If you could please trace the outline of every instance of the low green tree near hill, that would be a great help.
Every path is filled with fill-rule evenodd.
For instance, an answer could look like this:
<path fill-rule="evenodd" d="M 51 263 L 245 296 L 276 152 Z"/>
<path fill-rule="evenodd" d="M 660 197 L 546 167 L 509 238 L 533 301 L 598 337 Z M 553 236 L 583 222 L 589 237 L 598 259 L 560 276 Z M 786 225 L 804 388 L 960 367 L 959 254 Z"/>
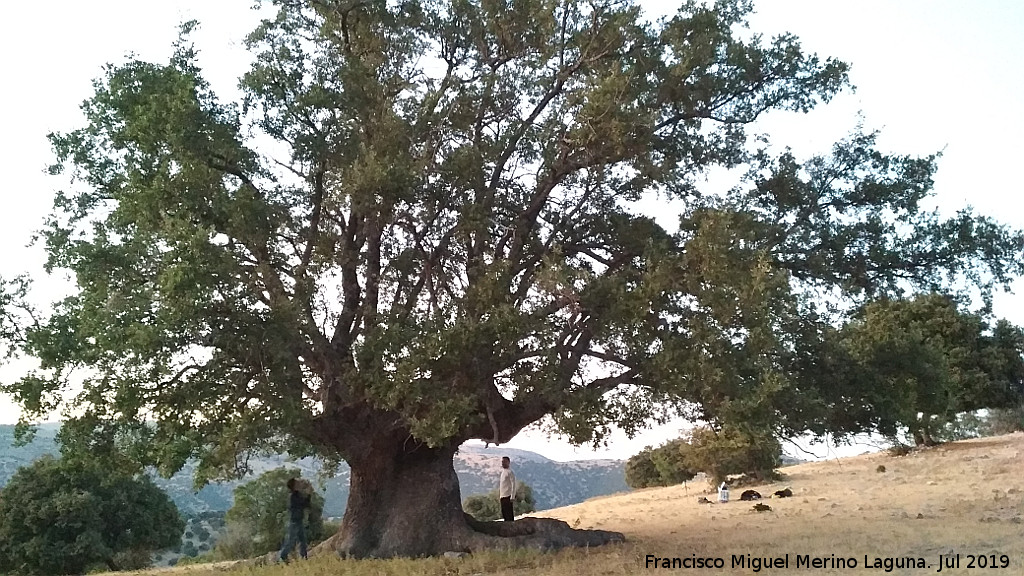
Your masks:
<path fill-rule="evenodd" d="M 989 435 L 988 430 L 988 418 L 981 415 L 976 411 L 971 411 L 958 414 L 951 418 L 942 426 L 935 429 L 932 434 L 933 439 L 939 442 L 957 441 Z"/>
<path fill-rule="evenodd" d="M 704 472 L 717 483 L 724 481 L 729 474 L 744 474 L 760 480 L 769 480 L 777 477 L 776 469 L 780 464 L 782 452 L 780 441 L 772 431 L 763 429 L 742 428 L 732 425 L 726 425 L 717 430 L 710 427 L 699 427 L 691 431 L 687 438 L 688 450 L 683 459 L 692 469 Z"/>
<path fill-rule="evenodd" d="M 184 523 L 172 501 L 144 475 L 134 476 L 90 462 L 61 459 L 45 456 L 28 466 L 20 468 L 0 492 L 0 574 L 48 575 L 81 574 L 91 567 L 102 565 L 112 570 L 141 568 L 149 564 L 151 552 L 179 545 Z"/>
<path fill-rule="evenodd" d="M 289 492 L 286 483 L 291 478 L 300 478 L 301 472 L 296 468 L 283 467 L 265 472 L 255 479 L 234 489 L 234 503 L 225 516 L 225 533 L 216 543 L 215 552 L 218 557 L 228 559 L 253 557 L 280 548 L 285 538 L 288 520 Z M 310 542 L 317 542 L 325 537 L 323 514 L 324 501 L 323 496 L 314 491 L 307 513 L 306 535 Z"/>
<path fill-rule="evenodd" d="M 184 556 L 193 558 L 199 555 L 199 551 L 194 542 L 188 540 L 183 544 L 181 548 L 181 552 Z"/>
<path fill-rule="evenodd" d="M 663 481 L 659 471 L 653 460 L 652 454 L 655 448 L 648 446 L 644 450 L 628 459 L 625 468 L 625 478 L 627 485 L 633 488 L 644 488 L 654 486 L 668 485 L 668 483 Z"/>
<path fill-rule="evenodd" d="M 626 482 L 633 488 L 674 485 L 691 479 L 699 472 L 703 472 L 718 484 L 731 474 L 745 474 L 763 480 L 775 478 L 782 452 L 779 442 L 772 431 L 744 429 L 731 425 L 725 425 L 716 430 L 709 426 L 695 428 L 682 438 L 671 440 L 656 448 L 647 448 L 629 459 L 626 466 Z"/>
<path fill-rule="evenodd" d="M 676 439 L 668 442 L 657 449 L 651 452 L 651 461 L 664 485 L 678 484 L 692 479 L 699 471 L 694 466 L 691 455 L 692 450 L 689 444 L 683 439 Z"/>
<path fill-rule="evenodd" d="M 625 472 L 627 485 L 633 488 L 674 485 L 692 479 L 698 471 L 693 469 L 688 457 L 691 448 L 684 438 L 671 440 L 656 448 L 647 447 L 639 453 L 628 459 Z"/>
<path fill-rule="evenodd" d="M 485 495 L 472 495 L 463 500 L 463 510 L 477 520 L 484 521 L 497 520 L 501 518 L 499 495 L 496 489 Z M 516 495 L 513 501 L 513 513 L 518 516 L 532 512 L 536 510 L 536 506 L 531 487 L 522 481 L 517 481 Z"/>
<path fill-rule="evenodd" d="M 909 299 L 889 299 L 868 303 L 854 319 L 826 339 L 834 342 L 824 357 L 831 373 L 827 377 L 833 386 L 827 391 L 833 405 L 828 411 L 834 417 L 846 420 L 841 425 L 879 433 L 895 439 L 905 430 L 917 445 L 931 445 L 959 424 L 958 415 L 982 409 L 1006 409 L 1021 405 L 1024 396 L 1024 335 L 1020 328 L 1002 320 L 991 324 L 979 315 L 964 311 L 952 297 L 928 292 Z"/>
<path fill-rule="evenodd" d="M 1005 383 L 1010 392 L 1011 399 L 1003 406 L 991 408 L 984 417 L 983 431 L 985 435 L 1000 435 L 1024 430 L 1024 330 L 1005 321 L 1000 321 L 995 325 L 991 338 L 994 344 L 990 362 Z"/>

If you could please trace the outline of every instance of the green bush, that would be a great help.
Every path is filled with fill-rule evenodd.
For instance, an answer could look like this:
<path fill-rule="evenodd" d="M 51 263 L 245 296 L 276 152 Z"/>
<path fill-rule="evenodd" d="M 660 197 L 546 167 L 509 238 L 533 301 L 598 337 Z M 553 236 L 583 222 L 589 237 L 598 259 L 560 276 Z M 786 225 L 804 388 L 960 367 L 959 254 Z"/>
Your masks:
<path fill-rule="evenodd" d="M 181 566 L 205 564 L 221 560 L 214 553 L 201 553 L 194 556 L 184 556 L 180 558 L 176 562 L 169 564 L 172 566 Z"/>
<path fill-rule="evenodd" d="M 173 502 L 144 475 L 135 476 L 92 461 L 58 459 L 46 456 L 16 471 L 0 494 L 0 574 L 42 574 L 46 575 L 81 574 L 99 564 L 111 570 L 149 566 L 151 552 L 177 546 L 184 524 Z"/>
<path fill-rule="evenodd" d="M 729 474 L 745 474 L 761 480 L 776 478 L 775 468 L 780 464 L 781 446 L 772 433 L 743 431 L 733 427 L 723 427 L 720 432 L 708 427 L 696 428 L 684 437 L 670 441 L 656 448 L 646 448 L 628 460 L 626 466 L 626 483 L 633 488 L 674 485 L 691 479 L 699 472 L 704 472 L 717 483 L 723 481 Z"/>
<path fill-rule="evenodd" d="M 153 555 L 150 549 L 144 548 L 136 548 L 117 552 L 114 556 L 114 561 L 119 570 L 139 570 L 147 568 L 152 565 Z"/>
<path fill-rule="evenodd" d="M 984 419 L 983 430 L 983 434 L 987 436 L 1008 434 L 1019 431 L 1024 431 L 1024 403 L 1013 408 L 997 409 L 990 410 Z"/>
<path fill-rule="evenodd" d="M 633 488 L 674 485 L 692 479 L 697 473 L 688 460 L 689 446 L 684 439 L 676 439 L 668 442 L 657 448 L 648 447 L 627 460 L 626 469 L 626 483 Z"/>
<path fill-rule="evenodd" d="M 184 542 L 181 552 L 184 556 L 193 557 L 197 556 L 199 552 L 197 548 L 194 543 L 190 540 Z"/>
<path fill-rule="evenodd" d="M 318 540 L 311 540 L 311 543 L 313 543 L 326 540 L 335 535 L 339 531 L 341 526 L 340 522 L 324 522 L 320 536 Z"/>
<path fill-rule="evenodd" d="M 499 497 L 497 489 L 485 495 L 473 495 L 464 499 L 463 506 L 464 511 L 476 519 L 482 521 L 491 521 L 501 519 L 501 514 Z M 531 487 L 523 482 L 517 482 L 516 495 L 513 501 L 513 513 L 518 516 L 535 511 L 535 503 Z"/>
<path fill-rule="evenodd" d="M 625 468 L 625 477 L 627 485 L 633 488 L 644 488 L 654 486 L 661 486 L 668 485 L 662 478 L 660 473 L 653 460 L 652 454 L 655 449 L 648 446 L 644 450 L 628 459 Z"/>
<path fill-rule="evenodd" d="M 938 442 L 957 441 L 972 438 L 976 438 L 985 434 L 986 420 L 974 412 L 965 412 L 946 419 L 946 422 L 937 427 L 932 435 L 933 439 Z"/>
<path fill-rule="evenodd" d="M 255 540 L 255 533 L 252 527 L 237 523 L 228 523 L 216 542 L 214 549 L 214 554 L 218 560 L 227 560 L 249 558 L 266 552 L 258 552 L 265 548 L 261 543 Z"/>
<path fill-rule="evenodd" d="M 651 460 L 664 485 L 674 485 L 690 480 L 697 474 L 691 453 L 692 447 L 680 438 L 669 442 L 651 453 Z"/>
<path fill-rule="evenodd" d="M 779 466 L 782 452 L 780 442 L 771 432 L 743 430 L 736 427 L 726 426 L 717 431 L 709 427 L 695 428 L 687 438 L 689 447 L 685 460 L 692 469 L 704 472 L 716 483 L 723 482 L 729 474 L 744 474 L 762 480 L 770 480 L 778 477 L 775 469 Z"/>
<path fill-rule="evenodd" d="M 201 525 L 195 526 L 195 536 L 197 540 L 201 542 L 205 542 L 209 540 L 211 535 L 208 529 Z"/>

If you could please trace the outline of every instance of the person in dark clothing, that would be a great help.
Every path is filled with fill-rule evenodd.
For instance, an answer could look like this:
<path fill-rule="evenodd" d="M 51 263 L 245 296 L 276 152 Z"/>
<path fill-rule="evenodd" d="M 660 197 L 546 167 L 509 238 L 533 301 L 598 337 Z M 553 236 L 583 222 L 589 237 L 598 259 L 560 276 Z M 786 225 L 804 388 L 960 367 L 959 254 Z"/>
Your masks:
<path fill-rule="evenodd" d="M 279 556 L 282 562 L 288 562 L 288 556 L 296 545 L 299 544 L 299 552 L 302 559 L 307 559 L 307 543 L 304 522 L 304 513 L 310 502 L 310 498 L 297 489 L 297 482 L 294 477 L 287 481 L 287 486 L 290 492 L 289 499 L 289 522 L 286 540 Z"/>

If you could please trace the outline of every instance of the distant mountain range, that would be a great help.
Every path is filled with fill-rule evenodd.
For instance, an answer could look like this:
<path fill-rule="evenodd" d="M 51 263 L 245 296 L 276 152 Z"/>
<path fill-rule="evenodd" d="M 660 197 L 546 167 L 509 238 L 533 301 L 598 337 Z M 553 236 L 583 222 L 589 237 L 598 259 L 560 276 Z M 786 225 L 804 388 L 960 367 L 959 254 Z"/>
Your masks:
<path fill-rule="evenodd" d="M 518 479 L 532 486 L 538 510 L 574 504 L 593 497 L 629 490 L 625 482 L 625 462 L 620 460 L 583 460 L 567 462 L 556 462 L 532 452 L 506 448 L 465 445 L 455 457 L 455 468 L 459 477 L 462 496 L 487 493 L 496 488 L 501 456 L 510 456 Z M 193 491 L 192 476 L 195 464 L 190 463 L 168 480 L 154 475 L 154 482 L 166 492 L 184 514 L 191 515 L 209 511 L 226 511 L 232 505 L 234 488 L 266 471 L 283 466 L 299 468 L 304 476 L 315 480 L 321 468 L 314 459 L 290 460 L 285 454 L 273 457 L 250 460 L 253 476 L 242 480 L 208 485 L 197 493 Z M 42 424 L 32 443 L 21 447 L 12 447 L 14 426 L 0 425 L 0 488 L 4 485 L 19 467 L 30 463 L 45 454 L 55 454 L 59 452 L 55 439 L 57 424 Z M 320 488 L 325 493 L 325 516 L 342 516 L 347 501 L 349 486 L 349 468 L 343 465 L 334 477 L 328 478 Z"/>

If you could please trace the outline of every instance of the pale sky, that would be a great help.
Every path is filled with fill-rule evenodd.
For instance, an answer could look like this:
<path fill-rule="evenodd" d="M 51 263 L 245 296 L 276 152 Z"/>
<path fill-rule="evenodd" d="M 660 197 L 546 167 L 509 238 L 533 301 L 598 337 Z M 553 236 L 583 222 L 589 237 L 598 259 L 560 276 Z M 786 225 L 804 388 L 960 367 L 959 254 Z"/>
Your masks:
<path fill-rule="evenodd" d="M 770 134 L 776 143 L 790 145 L 799 156 L 827 152 L 829 145 L 854 129 L 861 112 L 867 129 L 881 129 L 880 146 L 890 152 L 923 155 L 943 150 L 936 179 L 937 206 L 949 213 L 968 205 L 1007 224 L 1024 227 L 1018 168 L 1024 163 L 1024 62 L 1024 3 L 1017 0 L 830 0 L 759 0 L 750 28 L 767 36 L 789 31 L 800 37 L 806 50 L 850 62 L 855 89 L 808 115 L 772 114 L 757 129 Z M 198 19 L 202 26 L 194 36 L 206 76 L 222 99 L 230 99 L 248 60 L 240 41 L 258 20 L 249 0 L 91 0 L 87 2 L 58 0 L 51 2 L 7 2 L 0 24 L 0 128 L 0 161 L 4 206 L 0 213 L 0 276 L 9 277 L 27 271 L 35 278 L 38 302 L 47 302 L 63 294 L 67 282 L 44 275 L 42 250 L 26 247 L 32 232 L 40 228 L 60 182 L 43 172 L 52 159 L 46 133 L 71 130 L 83 124 L 78 105 L 89 96 L 105 62 L 120 62 L 129 51 L 144 59 L 163 60 L 169 55 L 179 21 Z M 678 435 L 682 422 L 653 429 L 632 440 L 616 434 L 607 450 L 593 451 L 527 432 L 514 439 L 508 446 L 532 450 L 558 460 L 601 457 L 624 458 Z M 1017 295 L 999 295 L 994 303 L 996 315 L 1024 325 L 1024 306 Z M 8 399 L 0 396 L 0 423 L 15 423 L 19 411 Z M 655 15 L 673 12 L 676 2 L 649 0 L 640 2 Z M 23 366 L 0 367 L 3 381 L 14 379 Z"/>

